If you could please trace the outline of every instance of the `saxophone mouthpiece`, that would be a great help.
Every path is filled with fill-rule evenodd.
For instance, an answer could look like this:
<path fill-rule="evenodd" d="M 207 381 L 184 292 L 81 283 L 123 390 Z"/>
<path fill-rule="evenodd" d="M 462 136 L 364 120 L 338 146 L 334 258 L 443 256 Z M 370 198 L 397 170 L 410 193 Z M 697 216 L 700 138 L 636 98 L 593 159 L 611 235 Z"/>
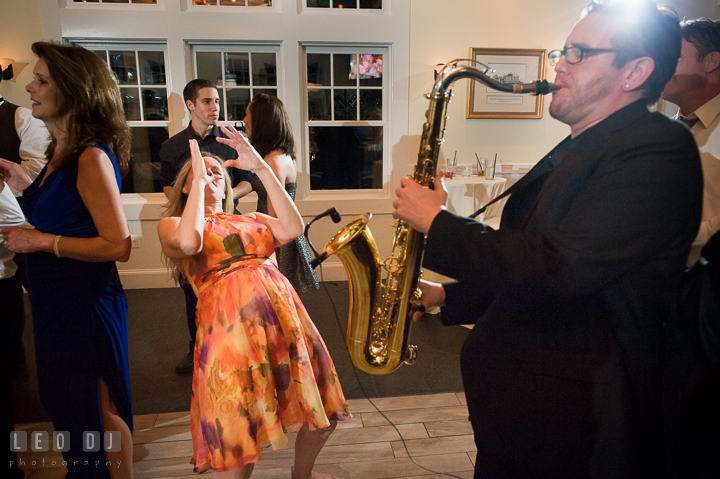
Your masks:
<path fill-rule="evenodd" d="M 513 85 L 513 93 L 529 93 L 535 96 L 548 94 L 559 90 L 561 88 L 551 83 L 546 80 L 536 80 L 535 82 L 524 84 L 517 84 Z"/>

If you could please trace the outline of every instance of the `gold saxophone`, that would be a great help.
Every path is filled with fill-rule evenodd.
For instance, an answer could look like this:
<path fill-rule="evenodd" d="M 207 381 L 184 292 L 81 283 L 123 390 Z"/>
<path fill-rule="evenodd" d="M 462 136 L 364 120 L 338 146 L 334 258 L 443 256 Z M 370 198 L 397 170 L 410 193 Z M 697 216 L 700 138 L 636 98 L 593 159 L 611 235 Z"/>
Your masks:
<path fill-rule="evenodd" d="M 420 274 L 425 239 L 423 234 L 411 228 L 405 222 L 397 221 L 391 256 L 381 263 L 375 241 L 367 225 L 372 214 L 366 213 L 347 225 L 334 236 L 325 248 L 322 257 L 337 254 L 346 269 L 350 286 L 350 306 L 347 336 L 347 345 L 353 364 L 365 372 L 378 375 L 392 372 L 403 363 L 413 364 L 417 356 L 417 347 L 408 343 L 412 314 L 421 294 L 417 284 Z M 447 106 L 452 95 L 450 88 L 454 82 L 462 78 L 471 78 L 498 90 L 514 93 L 546 94 L 559 89 L 545 80 L 524 84 L 505 84 L 488 77 L 488 67 L 483 70 L 470 66 L 457 66 L 458 62 L 467 60 L 454 60 L 445 65 L 438 77 L 431 93 L 425 96 L 431 101 L 426 115 L 415 172 L 410 178 L 426 187 L 433 188 L 440 147 L 444 139 Z"/>

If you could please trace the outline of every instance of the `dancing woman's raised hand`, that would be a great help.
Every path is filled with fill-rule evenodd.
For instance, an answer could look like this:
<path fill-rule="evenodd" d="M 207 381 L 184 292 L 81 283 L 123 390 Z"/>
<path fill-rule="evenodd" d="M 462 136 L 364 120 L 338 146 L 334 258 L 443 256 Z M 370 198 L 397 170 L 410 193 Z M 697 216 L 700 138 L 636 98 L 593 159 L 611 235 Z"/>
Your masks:
<path fill-rule="evenodd" d="M 228 138 L 216 137 L 217 141 L 227 145 L 235 149 L 238 154 L 238 158 L 234 160 L 227 160 L 223 163 L 223 167 L 234 167 L 255 173 L 262 168 L 267 166 L 264 160 L 249 142 L 247 138 L 242 133 L 231 126 L 226 127 L 222 126 L 221 130 Z"/>
<path fill-rule="evenodd" d="M 193 179 L 201 181 L 203 186 L 209 183 L 213 180 L 212 176 L 208 172 L 208 168 L 206 165 L 198 145 L 197 140 L 193 139 L 189 141 L 189 145 L 191 154 L 191 160 Z"/>

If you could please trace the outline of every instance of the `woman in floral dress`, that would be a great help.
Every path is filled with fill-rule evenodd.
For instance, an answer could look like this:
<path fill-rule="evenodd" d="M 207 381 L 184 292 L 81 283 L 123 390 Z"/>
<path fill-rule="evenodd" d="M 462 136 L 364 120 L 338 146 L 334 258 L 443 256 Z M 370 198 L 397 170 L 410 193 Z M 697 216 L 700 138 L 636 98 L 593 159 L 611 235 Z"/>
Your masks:
<path fill-rule="evenodd" d="M 303 232 L 303 222 L 297 209 L 267 164 L 240 133 L 231 128 L 223 130 L 229 139 L 217 138 L 238 151 L 238 159 L 221 163 L 221 159 L 200 152 L 195 141 L 190 139 L 192 158 L 179 174 L 169 201 L 169 216 L 159 222 L 158 231 L 163 252 L 191 282 L 198 297 L 197 323 L 198 329 L 195 347 L 191 425 L 194 452 L 192 459 L 196 473 L 212 469 L 214 477 L 249 478 L 255 463 L 263 457 L 262 448 L 280 449 L 288 443 L 286 433 L 298 430 L 292 479 L 332 477 L 312 472 L 315 460 L 337 422 L 351 418 L 334 366 L 323 341 L 292 286 L 277 268 L 273 255 L 274 248 L 290 241 Z M 257 213 L 232 216 L 232 197 L 229 180 L 223 166 L 232 166 L 253 172 L 260 178 L 275 208 L 277 218 Z"/>

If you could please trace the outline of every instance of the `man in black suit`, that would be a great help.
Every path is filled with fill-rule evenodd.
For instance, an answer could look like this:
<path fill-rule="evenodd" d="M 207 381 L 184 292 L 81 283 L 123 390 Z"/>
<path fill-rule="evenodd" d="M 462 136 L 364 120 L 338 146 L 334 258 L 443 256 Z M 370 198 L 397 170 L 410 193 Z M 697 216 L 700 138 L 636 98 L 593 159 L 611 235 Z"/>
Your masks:
<path fill-rule="evenodd" d="M 476 323 L 460 353 L 463 379 L 477 450 L 475 478 L 662 478 L 660 406 L 660 378 L 664 328 L 689 249 L 699 225 L 702 199 L 702 174 L 697 150 L 689 130 L 679 123 L 649 110 L 674 72 L 680 54 L 681 36 L 678 17 L 645 0 L 638 2 L 593 3 L 568 36 L 564 50 L 551 53 L 560 90 L 554 93 L 549 110 L 552 117 L 570 126 L 570 134 L 513 187 L 497 230 L 447 211 L 441 173 L 433 191 L 404 178 L 397 193 L 394 216 L 427 234 L 423 265 L 458 281 L 442 285 L 422 282 L 423 306 L 440 305 L 444 324 Z"/>

